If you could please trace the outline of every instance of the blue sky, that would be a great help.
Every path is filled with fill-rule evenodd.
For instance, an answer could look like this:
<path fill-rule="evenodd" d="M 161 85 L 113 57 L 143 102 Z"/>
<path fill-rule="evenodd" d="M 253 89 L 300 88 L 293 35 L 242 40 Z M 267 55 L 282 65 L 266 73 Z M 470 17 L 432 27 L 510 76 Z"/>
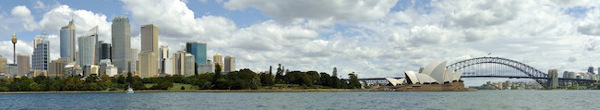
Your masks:
<path fill-rule="evenodd" d="M 273 1 L 269 0 L 93 0 L 88 1 L 74 0 L 6 0 L 0 2 L 0 50 L 12 50 L 9 40 L 14 30 L 21 41 L 18 45 L 17 54 L 32 54 L 32 38 L 46 29 L 51 46 L 59 44 L 57 34 L 60 27 L 66 25 L 71 15 L 76 19 L 77 32 L 82 33 L 94 26 L 99 26 L 100 40 L 110 41 L 110 22 L 114 16 L 127 16 L 131 20 L 132 48 L 140 48 L 139 25 L 153 23 L 159 25 L 159 39 L 161 45 L 168 45 L 172 51 L 179 50 L 182 43 L 193 41 L 208 43 L 209 56 L 219 53 L 236 57 L 239 68 L 249 68 L 256 71 L 264 71 L 271 65 L 282 64 L 293 70 L 314 70 L 328 72 L 335 66 L 342 73 L 356 72 L 363 77 L 392 77 L 401 75 L 406 70 L 414 70 L 432 61 L 447 61 L 452 62 L 486 55 L 491 52 L 495 56 L 512 59 L 526 63 L 543 71 L 554 69 L 561 71 L 585 71 L 588 66 L 600 66 L 600 62 L 593 59 L 599 59 L 600 33 L 600 3 L 593 0 L 573 1 L 533 1 L 511 0 L 502 1 L 490 0 L 473 1 L 459 0 L 294 0 Z M 51 59 L 57 59 L 59 48 L 55 46 L 51 49 Z M 10 52 L 4 52 L 0 55 L 12 59 Z"/>

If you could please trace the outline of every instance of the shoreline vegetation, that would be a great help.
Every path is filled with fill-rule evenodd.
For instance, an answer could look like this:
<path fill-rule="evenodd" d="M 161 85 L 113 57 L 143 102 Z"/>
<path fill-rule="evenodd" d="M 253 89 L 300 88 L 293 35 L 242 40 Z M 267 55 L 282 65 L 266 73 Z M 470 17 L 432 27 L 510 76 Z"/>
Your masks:
<path fill-rule="evenodd" d="M 146 90 L 134 91 L 137 93 L 161 93 L 182 92 L 189 92 L 208 93 L 266 93 L 287 92 L 376 92 L 380 90 L 359 89 L 278 89 L 276 90 Z M 59 93 L 57 94 L 64 93 L 125 93 L 125 91 L 21 91 L 17 92 L 0 92 L 0 96 L 2 94 L 34 94 Z"/>
<path fill-rule="evenodd" d="M 219 65 L 215 65 L 215 73 L 196 74 L 187 77 L 180 75 L 168 75 L 161 77 L 142 78 L 135 76 L 130 72 L 129 73 L 111 77 L 105 74 L 98 76 L 94 74 L 90 75 L 77 75 L 51 78 L 44 76 L 38 76 L 30 78 L 24 76 L 20 77 L 5 79 L 0 79 L 0 92 L 13 93 L 29 92 L 34 93 L 52 92 L 61 91 L 57 93 L 77 93 L 78 91 L 91 92 L 123 92 L 129 87 L 133 88 L 136 92 L 169 92 L 173 91 L 184 92 L 191 91 L 212 92 L 226 92 L 230 91 L 241 92 L 254 92 L 287 91 L 292 92 L 296 91 L 300 92 L 305 91 L 309 92 L 312 91 L 363 91 L 356 75 L 350 72 L 348 80 L 342 80 L 336 76 L 337 72 L 335 67 L 333 72 L 333 76 L 323 72 L 311 71 L 304 72 L 300 71 L 290 71 L 285 69 L 280 64 L 275 74 L 262 72 L 256 73 L 249 69 L 241 69 L 238 71 L 223 73 Z"/>

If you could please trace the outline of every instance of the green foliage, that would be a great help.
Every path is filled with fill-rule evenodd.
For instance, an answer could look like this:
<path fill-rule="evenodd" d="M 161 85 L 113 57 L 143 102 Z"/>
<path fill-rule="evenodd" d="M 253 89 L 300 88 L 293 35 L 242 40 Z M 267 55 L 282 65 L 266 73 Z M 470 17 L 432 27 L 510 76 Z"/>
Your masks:
<path fill-rule="evenodd" d="M 261 75 L 260 73 L 261 85 L 266 86 L 271 86 L 276 83 L 274 81 L 274 76 L 270 74 L 262 73 Z"/>
<path fill-rule="evenodd" d="M 158 83 L 154 85 L 149 89 L 156 90 L 167 90 L 171 87 L 173 86 L 173 82 L 166 80 L 162 81 L 156 82 Z"/>
<path fill-rule="evenodd" d="M 349 83 L 349 87 L 353 89 L 357 89 L 361 88 L 361 84 L 360 84 L 356 75 L 354 74 L 349 74 L 350 78 Z"/>
<path fill-rule="evenodd" d="M 145 90 L 149 89 L 156 90 L 173 90 L 198 89 L 202 90 L 213 89 L 221 89 L 219 90 L 229 89 L 233 90 L 248 89 L 252 90 L 262 88 L 279 89 L 313 89 L 336 88 L 360 88 L 360 83 L 356 80 L 356 76 L 351 76 L 349 81 L 343 81 L 336 77 L 325 73 L 319 73 L 316 71 L 309 71 L 305 72 L 297 71 L 289 71 L 280 65 L 275 75 L 264 73 L 258 74 L 249 69 L 242 69 L 239 71 L 230 72 L 224 75 L 220 73 L 220 66 L 214 66 L 217 68 L 214 73 L 197 74 L 197 75 L 186 77 L 179 75 L 168 75 L 164 77 L 142 78 L 134 76 L 130 72 L 126 75 L 121 75 L 114 77 L 110 77 L 106 75 L 99 75 L 101 76 L 92 75 L 82 78 L 78 76 L 73 77 L 55 78 L 49 78 L 44 76 L 40 76 L 31 78 L 26 77 L 3 80 L 0 79 L 0 91 L 79 91 L 124 90 L 130 87 L 136 90 Z"/>
<path fill-rule="evenodd" d="M 230 73 L 226 75 L 228 80 L 231 81 L 230 84 L 230 89 L 258 89 L 258 86 L 260 86 L 260 79 L 259 75 L 249 69 L 242 69 L 239 71 L 230 72 Z"/>
<path fill-rule="evenodd" d="M 326 73 L 320 73 L 320 76 L 318 81 L 317 84 L 320 85 L 331 87 L 332 87 L 331 84 L 331 80 L 330 76 Z"/>
<path fill-rule="evenodd" d="M 303 72 L 297 71 L 293 71 L 288 73 L 287 73 L 284 78 L 286 82 L 292 84 L 296 84 L 305 86 L 309 86 L 309 87 L 313 85 L 313 81 L 311 80 L 311 76 Z"/>

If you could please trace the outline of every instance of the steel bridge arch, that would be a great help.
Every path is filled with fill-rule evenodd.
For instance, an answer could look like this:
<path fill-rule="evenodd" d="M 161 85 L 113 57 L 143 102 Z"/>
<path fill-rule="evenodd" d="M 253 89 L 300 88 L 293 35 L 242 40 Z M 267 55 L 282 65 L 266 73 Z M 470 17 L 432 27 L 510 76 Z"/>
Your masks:
<path fill-rule="evenodd" d="M 535 80 L 544 87 L 547 86 L 548 76 L 547 74 L 537 69 L 523 63 L 509 59 L 505 58 L 495 57 L 477 57 L 479 58 L 474 58 L 460 61 L 447 66 L 446 67 L 447 70 L 451 70 L 455 72 L 474 65 L 485 64 L 498 64 L 510 67 L 515 69 L 525 74 L 530 78 Z"/>

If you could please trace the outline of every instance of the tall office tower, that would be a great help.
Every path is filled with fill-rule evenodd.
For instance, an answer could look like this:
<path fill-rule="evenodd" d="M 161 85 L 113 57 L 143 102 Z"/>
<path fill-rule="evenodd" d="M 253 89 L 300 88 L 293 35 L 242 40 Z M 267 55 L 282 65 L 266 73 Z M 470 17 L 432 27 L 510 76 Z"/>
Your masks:
<path fill-rule="evenodd" d="M 159 58 L 159 71 L 160 69 L 159 73 L 166 73 L 165 68 L 165 67 L 169 65 L 165 63 L 167 62 L 164 60 L 166 60 L 170 57 L 168 56 L 169 52 L 169 47 L 165 45 L 161 45 L 159 49 L 159 54 L 158 52 Z"/>
<path fill-rule="evenodd" d="M 111 51 L 112 47 L 111 44 L 107 43 L 101 43 L 100 46 L 100 60 L 109 59 L 107 60 L 112 60 L 111 54 L 112 52 L 111 53 L 112 49 Z"/>
<path fill-rule="evenodd" d="M 192 54 L 186 53 L 185 56 L 185 71 L 184 75 L 185 74 L 184 76 L 188 77 L 189 76 L 193 76 L 195 73 L 194 74 L 195 70 L 194 71 L 195 67 L 194 65 L 195 61 L 195 57 Z"/>
<path fill-rule="evenodd" d="M 216 66 L 216 64 L 220 65 L 221 71 L 221 72 L 225 72 L 223 71 L 224 69 L 224 67 L 222 55 L 218 53 L 217 53 L 213 56 L 213 60 Z"/>
<path fill-rule="evenodd" d="M 204 65 L 206 64 L 207 56 L 207 44 L 205 43 L 191 42 L 187 42 L 185 46 L 186 52 L 187 52 L 193 55 L 195 58 L 194 64 L 195 68 L 195 72 L 200 73 L 196 70 L 198 70 L 198 66 Z"/>
<path fill-rule="evenodd" d="M 594 67 L 591 66 L 589 67 L 587 72 L 591 74 L 594 74 Z"/>
<path fill-rule="evenodd" d="M 165 59 L 163 63 L 164 67 L 163 69 L 163 73 L 169 75 L 174 75 L 174 70 L 173 66 L 174 67 L 173 59 L 172 57 L 170 58 Z"/>
<path fill-rule="evenodd" d="M 158 76 L 158 54 L 157 56 L 158 50 L 158 28 L 156 25 L 152 24 L 149 24 L 141 26 L 141 52 L 139 55 L 139 73 L 142 78 L 154 77 Z"/>
<path fill-rule="evenodd" d="M 185 73 L 185 55 L 189 53 L 187 53 L 184 51 L 180 50 L 173 54 L 172 59 L 173 57 L 173 74 L 176 75 L 184 75 Z"/>
<path fill-rule="evenodd" d="M 225 65 L 224 68 L 224 72 L 230 72 L 235 71 L 235 57 L 227 56 L 226 56 L 224 60 L 225 61 L 224 64 Z"/>
<path fill-rule="evenodd" d="M 48 70 L 48 64 L 50 61 L 50 46 L 49 41 L 44 37 L 37 37 L 35 38 L 34 39 L 34 50 L 32 58 L 32 63 L 34 71 L 35 70 Z"/>
<path fill-rule="evenodd" d="M 7 63 L 7 59 L 0 55 L 0 73 L 7 73 L 6 70 Z"/>
<path fill-rule="evenodd" d="M 138 49 L 133 48 L 129 50 L 131 51 L 129 61 L 130 59 L 129 67 L 132 73 L 135 73 L 137 71 L 138 63 L 138 59 L 139 49 Z"/>
<path fill-rule="evenodd" d="M 206 63 L 207 53 L 207 44 L 205 43 L 191 42 L 187 42 L 185 46 L 186 52 L 190 53 L 191 54 L 195 57 L 194 66 L 195 73 L 202 73 L 198 70 L 200 65 L 201 66 L 208 64 Z"/>
<path fill-rule="evenodd" d="M 17 56 L 17 60 L 18 74 L 16 75 L 22 76 L 26 75 L 28 72 L 29 74 L 29 72 L 31 68 L 30 63 L 30 56 L 25 54 L 21 54 Z"/>
<path fill-rule="evenodd" d="M 63 26 L 60 31 L 60 53 L 62 60 L 70 62 L 75 61 L 76 44 L 76 28 L 73 20 L 71 20 L 67 26 Z"/>
<path fill-rule="evenodd" d="M 78 62 L 81 67 L 92 65 L 97 65 L 96 59 L 99 58 L 96 53 L 98 48 L 96 46 L 98 34 L 97 33 L 97 26 L 87 32 L 78 39 L 79 45 L 79 57 Z"/>
<path fill-rule="evenodd" d="M 132 55 L 131 56 L 130 35 L 130 28 L 129 19 L 123 16 L 119 17 L 113 18 L 111 27 L 112 29 L 112 62 L 118 69 L 118 73 L 121 74 L 125 74 L 127 73 L 129 68 L 128 65 L 131 61 L 130 59 Z"/>

